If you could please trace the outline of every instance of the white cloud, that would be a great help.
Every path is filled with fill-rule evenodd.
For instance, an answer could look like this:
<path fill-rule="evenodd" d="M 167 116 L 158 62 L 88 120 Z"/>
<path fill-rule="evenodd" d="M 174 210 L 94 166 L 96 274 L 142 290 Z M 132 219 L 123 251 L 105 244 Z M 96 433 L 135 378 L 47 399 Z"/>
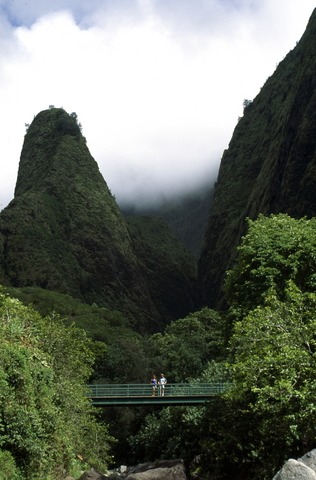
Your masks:
<path fill-rule="evenodd" d="M 0 147 L 1 176 L 0 181 L 0 206 L 4 206 L 12 199 L 25 129 L 24 124 L 32 122 L 33 116 L 50 105 L 62 106 L 69 112 L 76 111 L 90 150 L 110 188 L 119 201 L 138 198 L 148 202 L 160 194 L 168 195 L 215 178 L 222 152 L 230 139 L 245 98 L 253 98 L 277 64 L 295 44 L 303 33 L 314 6 L 312 0 L 305 0 L 304 5 L 298 0 L 260 0 L 185 0 L 181 2 L 174 0 L 102 1 L 57 1 L 35 0 L 24 7 L 25 2 L 0 0 L 0 12 L 7 6 L 2 22 L 8 32 L 0 38 L 0 99 L 2 107 L 0 115 L 1 140 Z M 8 21 L 21 24 L 9 27 Z"/>

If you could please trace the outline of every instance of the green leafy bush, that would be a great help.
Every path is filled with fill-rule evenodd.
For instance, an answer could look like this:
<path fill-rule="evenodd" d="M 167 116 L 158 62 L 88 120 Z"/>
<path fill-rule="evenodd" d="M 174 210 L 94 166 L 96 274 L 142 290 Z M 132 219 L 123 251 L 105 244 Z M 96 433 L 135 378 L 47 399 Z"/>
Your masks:
<path fill-rule="evenodd" d="M 0 480 L 23 480 L 23 478 L 20 471 L 19 470 L 16 466 L 15 461 L 13 457 L 10 452 L 0 450 Z"/>
<path fill-rule="evenodd" d="M 74 326 L 66 327 L 57 316 L 43 318 L 31 308 L 23 306 L 19 301 L 10 297 L 6 294 L 0 292 L 0 447 L 3 453 L 3 461 L 12 458 L 25 479 L 36 480 L 60 478 L 62 470 L 69 469 L 74 459 L 79 454 L 88 465 L 91 459 L 94 465 L 105 465 L 108 459 L 110 438 L 105 427 L 101 428 L 96 422 L 89 401 L 86 396 L 85 385 L 90 375 L 93 361 L 90 345 L 90 341 L 84 331 Z M 94 443 L 96 436 L 99 442 Z M 98 450 L 97 455 L 94 446 Z"/>
<path fill-rule="evenodd" d="M 315 290 L 316 226 L 315 219 L 308 220 L 304 218 L 296 220 L 285 215 L 273 215 L 269 217 L 260 216 L 256 221 L 249 221 L 249 229 L 242 242 L 235 265 L 228 275 L 226 284 L 230 306 L 229 316 L 232 332 L 230 343 L 230 361 L 228 365 L 232 381 L 232 387 L 222 400 L 209 406 L 201 429 L 203 466 L 209 473 L 209 478 L 215 480 L 252 478 L 263 480 L 271 477 L 289 456 L 296 458 L 314 447 L 316 414 L 315 400 L 316 392 L 315 372 L 316 366 L 316 294 Z"/>

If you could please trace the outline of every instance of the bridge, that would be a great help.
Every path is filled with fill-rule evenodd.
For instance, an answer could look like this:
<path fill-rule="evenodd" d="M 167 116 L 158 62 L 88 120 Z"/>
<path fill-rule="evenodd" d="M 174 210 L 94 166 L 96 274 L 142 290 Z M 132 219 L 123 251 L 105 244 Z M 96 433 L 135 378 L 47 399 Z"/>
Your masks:
<path fill-rule="evenodd" d="M 176 384 L 166 384 L 164 391 L 158 386 L 153 393 L 152 384 L 92 384 L 87 386 L 88 390 L 87 394 L 90 399 L 92 404 L 96 406 L 138 405 L 188 405 L 205 403 L 221 395 L 228 387 L 228 383 L 207 383 L 191 384 L 180 383 Z"/>

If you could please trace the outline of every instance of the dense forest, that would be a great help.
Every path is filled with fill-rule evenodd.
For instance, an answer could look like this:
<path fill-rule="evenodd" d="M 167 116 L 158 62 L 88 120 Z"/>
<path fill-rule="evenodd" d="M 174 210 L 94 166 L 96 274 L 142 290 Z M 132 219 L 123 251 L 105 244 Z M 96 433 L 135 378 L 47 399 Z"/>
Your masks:
<path fill-rule="evenodd" d="M 104 308 L 83 303 L 69 296 L 33 287 L 19 288 L 3 288 L 1 296 L 1 410 L 2 414 L 1 457 L 2 471 L 15 471 L 15 479 L 61 478 L 65 469 L 74 474 L 89 466 L 102 469 L 122 461 L 132 464 L 162 458 L 182 458 L 189 471 L 194 458 L 199 457 L 199 462 L 191 474 L 210 479 L 239 478 L 270 478 L 288 456 L 302 454 L 314 445 L 315 349 L 315 320 L 316 294 L 315 290 L 316 220 L 297 219 L 280 214 L 249 221 L 248 231 L 242 241 L 234 268 L 228 272 L 226 286 L 229 309 L 222 314 L 206 307 L 170 323 L 162 332 L 146 335 L 133 332 L 118 312 L 109 312 Z M 170 382 L 204 382 L 225 380 L 232 386 L 220 399 L 201 406 L 156 408 L 152 407 L 93 409 L 89 404 L 84 387 L 87 382 L 147 382 L 152 371 L 166 371 Z"/>
<path fill-rule="evenodd" d="M 182 244 L 178 228 L 172 229 L 172 214 L 164 209 L 161 215 L 123 215 L 90 153 L 76 114 L 52 107 L 37 114 L 25 134 L 14 198 L 0 214 L 0 357 L 0 479 L 29 480 L 63 480 L 68 474 L 78 479 L 83 471 L 92 467 L 102 472 L 122 463 L 129 465 L 159 459 L 183 459 L 188 478 L 211 480 L 271 479 L 287 458 L 300 456 L 315 446 L 316 288 L 316 221 L 314 217 L 315 152 L 314 115 L 316 53 L 316 15 L 314 11 L 304 35 L 252 102 L 248 102 L 235 130 L 228 150 L 224 153 L 212 203 L 203 193 L 199 209 L 202 218 L 193 222 L 193 231 L 205 222 L 205 208 L 211 207 L 202 253 L 196 261 L 200 235 L 192 234 L 191 252 Z M 87 383 L 149 383 L 152 374 L 164 371 L 169 383 L 189 383 L 226 382 L 229 388 L 218 398 L 199 406 L 92 407 L 87 395 Z M 182 228 L 182 235 L 189 236 L 189 228 Z M 189 213 L 181 218 L 192 219 Z"/>

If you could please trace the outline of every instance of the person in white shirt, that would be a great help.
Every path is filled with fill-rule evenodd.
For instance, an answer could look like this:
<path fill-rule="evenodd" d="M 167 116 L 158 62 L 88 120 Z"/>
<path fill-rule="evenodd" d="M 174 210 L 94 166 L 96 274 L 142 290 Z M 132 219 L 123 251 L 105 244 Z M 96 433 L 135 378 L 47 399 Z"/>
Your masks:
<path fill-rule="evenodd" d="M 159 387 L 160 395 L 163 396 L 164 396 L 165 390 L 165 386 L 167 382 L 167 380 L 162 372 L 161 377 L 159 381 Z"/>

